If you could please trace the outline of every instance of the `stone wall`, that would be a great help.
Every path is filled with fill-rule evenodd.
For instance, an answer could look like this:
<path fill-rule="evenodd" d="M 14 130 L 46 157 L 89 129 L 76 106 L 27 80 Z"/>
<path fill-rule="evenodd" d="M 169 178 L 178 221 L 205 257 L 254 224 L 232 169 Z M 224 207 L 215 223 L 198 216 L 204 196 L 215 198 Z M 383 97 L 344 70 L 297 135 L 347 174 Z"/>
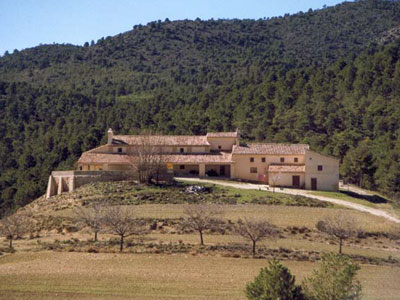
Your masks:
<path fill-rule="evenodd" d="M 133 177 L 132 172 L 116 171 L 53 171 L 49 178 L 46 195 L 46 198 L 50 198 L 51 196 L 58 195 L 64 192 L 71 192 L 82 185 L 94 182 L 119 181 L 126 180 Z"/>

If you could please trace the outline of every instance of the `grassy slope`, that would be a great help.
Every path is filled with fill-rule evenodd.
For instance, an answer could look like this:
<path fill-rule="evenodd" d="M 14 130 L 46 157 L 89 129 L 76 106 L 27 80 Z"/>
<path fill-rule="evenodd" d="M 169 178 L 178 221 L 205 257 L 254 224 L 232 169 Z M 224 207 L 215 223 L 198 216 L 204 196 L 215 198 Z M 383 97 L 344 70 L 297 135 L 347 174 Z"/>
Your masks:
<path fill-rule="evenodd" d="M 245 204 L 249 203 L 256 204 L 319 207 L 334 207 L 331 204 L 320 201 L 298 196 L 253 190 L 246 190 L 227 187 L 222 187 L 209 184 L 195 184 L 207 187 L 208 191 L 200 194 L 192 194 L 185 192 L 186 187 L 191 183 L 179 183 L 175 186 L 141 186 L 133 184 L 129 182 L 99 182 L 85 185 L 70 193 L 66 193 L 46 199 L 43 196 L 27 206 L 41 213 L 46 211 L 50 213 L 72 207 L 81 203 L 88 204 L 94 201 L 102 201 L 114 204 L 132 204 L 136 205 L 147 204 L 179 204 L 201 202 L 210 202 L 222 204 Z"/>
<path fill-rule="evenodd" d="M 392 230 L 393 223 L 383 218 L 378 217 L 365 213 L 344 209 L 332 209 L 308 207 L 294 207 L 282 206 L 260 205 L 247 204 L 245 205 L 222 205 L 224 213 L 223 218 L 227 220 L 236 220 L 240 218 L 244 218 L 267 219 L 276 225 L 282 227 L 292 226 L 314 228 L 316 223 L 322 218 L 326 216 L 332 216 L 336 214 L 347 213 L 359 223 L 361 228 L 366 231 L 377 232 L 383 232 Z M 137 217 L 150 218 L 168 218 L 175 219 L 183 216 L 184 204 L 147 204 L 143 205 L 130 206 L 135 212 Z M 72 209 L 65 209 L 53 213 L 53 215 L 67 217 L 72 217 Z"/>
<path fill-rule="evenodd" d="M 135 211 L 138 217 L 155 218 L 178 218 L 183 216 L 183 205 L 188 202 L 205 201 L 223 203 L 224 219 L 238 220 L 238 218 L 251 217 L 262 219 L 268 219 L 275 224 L 282 227 L 293 226 L 313 228 L 318 221 L 325 216 L 345 212 L 357 220 L 363 230 L 368 231 L 390 231 L 393 224 L 385 219 L 347 209 L 340 209 L 336 206 L 308 198 L 272 192 L 240 189 L 217 186 L 210 184 L 200 184 L 212 189 L 211 193 L 196 195 L 187 194 L 182 191 L 191 183 L 180 183 L 179 187 L 168 188 L 162 187 L 146 187 L 133 185 L 128 182 L 105 182 L 90 184 L 83 186 L 72 193 L 68 193 L 53 197 L 48 200 L 41 198 L 29 205 L 41 213 L 46 213 L 59 216 L 72 217 L 72 208 L 81 202 L 88 203 L 98 200 L 109 201 L 120 204 L 136 204 L 131 206 Z"/>
<path fill-rule="evenodd" d="M 244 299 L 243 289 L 245 285 L 267 262 L 263 259 L 235 259 L 223 257 L 219 254 L 209 256 L 185 254 L 160 255 L 156 254 L 104 254 L 40 252 L 36 253 L 23 251 L 37 248 L 36 240 L 19 240 L 14 243 L 19 251 L 16 255 L 0 257 L 0 299 L 53 299 L 57 293 L 58 299 L 198 299 Z M 349 213 L 365 231 L 384 232 L 392 230 L 392 225 L 389 221 L 367 214 L 347 209 L 299 206 L 285 206 L 295 200 L 289 195 L 212 186 L 207 186 L 213 189 L 212 193 L 206 197 L 206 201 L 225 200 L 235 198 L 239 204 L 223 204 L 224 218 L 230 220 L 246 217 L 261 219 L 268 219 L 283 229 L 290 226 L 314 228 L 317 221 L 326 215 Z M 54 197 L 47 201 L 42 198 L 32 204 L 39 212 L 65 217 L 72 217 L 72 207 L 81 201 L 88 202 L 98 199 L 111 199 L 120 203 L 136 203 L 130 206 L 138 217 L 169 219 L 175 219 L 183 216 L 184 199 L 188 196 L 180 190 L 166 191 L 169 189 L 153 187 L 135 187 L 126 183 L 97 183 L 81 187 L 75 192 Z M 360 274 L 364 289 L 365 299 L 395 299 L 400 292 L 397 275 L 400 269 L 396 267 L 363 265 Z M 320 238 L 307 238 L 298 234 L 285 234 L 285 238 L 261 242 L 258 246 L 276 249 L 280 247 L 302 251 L 337 251 L 337 245 Z M 391 257 L 400 259 L 400 252 L 394 242 L 381 238 L 377 240 L 372 238 L 362 240 L 357 243 L 346 243 L 344 252 L 349 254 L 383 258 Z M 168 244 L 198 244 L 198 234 L 179 234 L 154 232 L 146 238 L 151 242 L 158 242 Z M 205 234 L 206 245 L 231 245 L 248 243 L 235 236 Z M 311 272 L 314 263 L 310 262 L 284 261 L 300 279 Z M 86 240 L 92 237 L 81 232 L 63 234 L 49 233 L 40 239 L 44 242 L 75 238 Z M 252 200 L 266 197 L 272 199 L 279 200 L 279 205 L 266 205 L 252 204 Z M 105 241 L 109 239 L 109 235 L 101 234 L 100 239 Z M 172 198 L 176 204 L 163 204 Z M 127 248 L 127 253 L 136 248 Z M 6 247 L 6 240 L 0 246 Z"/>
<path fill-rule="evenodd" d="M 373 208 L 378 209 L 384 210 L 395 215 L 400 216 L 400 209 L 393 204 L 393 202 L 382 195 L 378 193 L 373 191 L 363 190 L 366 194 L 366 195 L 359 194 L 355 192 L 350 192 L 345 188 L 344 188 L 337 192 L 316 191 L 310 192 L 311 195 L 322 196 L 346 201 L 362 205 Z"/>
<path fill-rule="evenodd" d="M 239 259 L 215 257 L 195 257 L 188 255 L 151 255 L 64 253 L 40 252 L 42 253 L 21 253 L 0 259 L 0 299 L 7 299 L 162 299 L 245 299 L 243 291 L 246 284 L 267 264 L 266 260 Z M 399 268 L 363 265 L 359 273 L 359 277 L 364 287 L 364 299 L 397 299 L 400 292 L 400 287 L 398 278 Z M 309 262 L 292 262 L 288 261 L 283 263 L 296 275 L 298 283 L 311 272 L 316 264 Z"/>

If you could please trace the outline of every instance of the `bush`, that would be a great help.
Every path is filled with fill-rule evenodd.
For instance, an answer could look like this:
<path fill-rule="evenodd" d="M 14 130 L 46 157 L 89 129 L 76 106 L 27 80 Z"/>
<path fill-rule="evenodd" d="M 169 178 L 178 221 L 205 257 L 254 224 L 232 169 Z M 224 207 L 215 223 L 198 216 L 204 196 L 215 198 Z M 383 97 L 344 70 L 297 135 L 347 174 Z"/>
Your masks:
<path fill-rule="evenodd" d="M 319 268 L 313 271 L 312 275 L 303 282 L 303 287 L 306 295 L 309 299 L 322 300 L 330 299 L 331 300 L 353 300 L 360 299 L 361 291 L 361 285 L 355 278 L 356 273 L 359 269 L 359 266 L 353 263 L 350 258 L 341 254 L 329 253 L 323 255 Z"/>
<path fill-rule="evenodd" d="M 248 300 L 305 300 L 301 287 L 295 284 L 295 277 L 291 275 L 289 270 L 278 261 L 274 259 L 275 260 L 270 261 L 268 267 L 261 269 L 259 275 L 255 278 L 253 282 L 249 283 L 246 288 L 246 295 Z"/>

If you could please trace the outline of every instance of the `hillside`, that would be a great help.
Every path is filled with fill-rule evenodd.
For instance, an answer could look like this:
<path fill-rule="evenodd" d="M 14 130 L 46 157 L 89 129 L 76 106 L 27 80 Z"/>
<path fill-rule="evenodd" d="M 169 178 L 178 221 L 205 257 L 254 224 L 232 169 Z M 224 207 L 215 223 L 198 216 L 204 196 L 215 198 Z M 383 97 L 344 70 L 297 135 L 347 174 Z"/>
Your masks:
<path fill-rule="evenodd" d="M 397 299 L 399 293 L 398 276 L 400 265 L 400 246 L 396 232 L 391 221 L 369 214 L 294 195 L 205 184 L 194 194 L 192 183 L 180 183 L 162 186 L 146 186 L 127 181 L 123 182 L 98 182 L 79 187 L 75 191 L 46 199 L 42 197 L 18 211 L 17 215 L 26 211 L 27 232 L 20 238 L 13 241 L 13 249 L 8 248 L 9 240 L 0 240 L 0 291 L 8 299 L 35 299 L 54 298 L 55 293 L 59 299 L 105 299 L 112 298 L 143 299 L 144 295 L 152 299 L 178 299 L 184 297 L 194 299 L 204 299 L 204 291 L 212 290 L 212 294 L 207 292 L 206 299 L 244 299 L 243 286 L 272 258 L 278 259 L 286 265 L 292 266 L 299 281 L 311 272 L 325 252 L 338 252 L 339 242 L 319 231 L 315 226 L 322 218 L 345 216 L 357 224 L 358 235 L 345 240 L 343 252 L 360 265 L 358 276 L 363 288 L 363 296 L 369 299 Z M 124 248 L 120 254 L 119 236 L 103 223 L 95 241 L 92 228 L 83 223 L 77 212 L 90 212 L 100 202 L 105 212 L 117 207 L 123 209 L 135 218 L 137 226 L 144 225 L 147 229 L 124 239 Z M 207 204 L 218 203 L 217 223 L 203 232 L 204 245 L 200 245 L 199 233 L 185 224 L 187 203 L 200 203 Z M 268 221 L 275 225 L 279 233 L 276 237 L 269 237 L 258 241 L 254 260 L 252 254 L 252 244 L 238 235 L 233 229 L 244 220 Z M 82 210 L 76 208 L 82 205 Z"/>
<path fill-rule="evenodd" d="M 244 140 L 309 143 L 312 149 L 340 157 L 343 161 L 342 175 L 345 179 L 371 189 L 376 189 L 395 198 L 400 191 L 400 102 L 400 45 L 397 41 L 400 22 L 400 3 L 396 1 L 365 0 L 343 4 L 319 10 L 262 20 L 156 21 L 113 37 L 109 37 L 80 46 L 66 45 L 44 45 L 4 55 L 0 59 L 0 207 L 6 208 L 24 205 L 44 192 L 48 176 L 53 169 L 71 169 L 81 152 L 103 143 L 106 129 L 110 127 L 120 134 L 135 133 L 148 128 L 167 134 L 203 134 L 209 130 L 219 131 L 240 128 Z"/>

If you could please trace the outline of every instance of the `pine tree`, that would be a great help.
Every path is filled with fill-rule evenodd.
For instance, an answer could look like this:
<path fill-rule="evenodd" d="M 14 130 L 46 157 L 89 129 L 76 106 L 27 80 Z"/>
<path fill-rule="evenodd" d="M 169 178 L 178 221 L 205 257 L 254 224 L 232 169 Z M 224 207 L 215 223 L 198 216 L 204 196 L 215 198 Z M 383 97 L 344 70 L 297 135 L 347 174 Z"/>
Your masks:
<path fill-rule="evenodd" d="M 305 299 L 301 287 L 295 284 L 295 277 L 290 273 L 289 269 L 285 267 L 277 260 L 274 259 L 269 262 L 269 266 L 261 269 L 259 275 L 255 277 L 254 281 L 248 284 L 246 288 L 246 295 L 248 300 L 301 300 Z"/>

